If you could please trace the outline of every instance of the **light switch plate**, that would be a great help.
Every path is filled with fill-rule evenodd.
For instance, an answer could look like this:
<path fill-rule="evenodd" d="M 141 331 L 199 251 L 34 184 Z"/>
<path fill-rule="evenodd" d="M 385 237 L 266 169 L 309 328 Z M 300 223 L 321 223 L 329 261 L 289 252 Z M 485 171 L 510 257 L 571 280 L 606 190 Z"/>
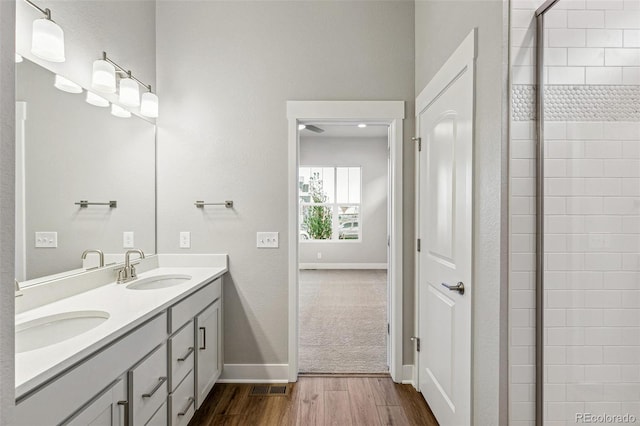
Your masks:
<path fill-rule="evenodd" d="M 257 248 L 279 248 L 279 232 L 257 232 Z"/>
<path fill-rule="evenodd" d="M 184 232 L 180 232 L 179 240 L 179 244 L 180 248 L 189 248 L 191 247 L 191 243 L 190 232 L 186 231 L 182 231 Z"/>
<path fill-rule="evenodd" d="M 57 248 L 57 232 L 35 232 L 35 248 Z"/>
<path fill-rule="evenodd" d="M 134 248 L 134 232 L 132 231 L 127 231 L 123 232 L 123 248 Z"/>

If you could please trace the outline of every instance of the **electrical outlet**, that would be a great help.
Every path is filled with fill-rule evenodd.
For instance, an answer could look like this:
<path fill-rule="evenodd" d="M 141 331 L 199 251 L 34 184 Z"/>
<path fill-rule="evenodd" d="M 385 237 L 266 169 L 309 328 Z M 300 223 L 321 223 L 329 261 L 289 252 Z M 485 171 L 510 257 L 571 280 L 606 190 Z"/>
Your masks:
<path fill-rule="evenodd" d="M 57 232 L 35 232 L 35 248 L 57 248 Z"/>
<path fill-rule="evenodd" d="M 322 259 L 322 254 L 321 252 L 317 252 L 317 259 Z"/>
<path fill-rule="evenodd" d="M 134 232 L 132 231 L 127 231 L 123 232 L 123 248 L 134 248 Z"/>
<path fill-rule="evenodd" d="M 257 232 L 257 248 L 279 248 L 279 232 Z"/>
<path fill-rule="evenodd" d="M 189 248 L 191 247 L 191 243 L 190 232 L 186 231 L 182 231 L 184 232 L 180 232 L 179 240 L 179 244 L 180 248 Z"/>

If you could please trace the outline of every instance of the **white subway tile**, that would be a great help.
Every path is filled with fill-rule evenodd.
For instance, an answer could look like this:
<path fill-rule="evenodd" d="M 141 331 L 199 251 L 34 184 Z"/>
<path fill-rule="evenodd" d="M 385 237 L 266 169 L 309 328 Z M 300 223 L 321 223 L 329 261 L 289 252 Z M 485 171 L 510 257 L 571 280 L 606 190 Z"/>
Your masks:
<path fill-rule="evenodd" d="M 606 271 L 617 270 L 621 269 L 622 263 L 622 255 L 619 253 L 585 253 L 585 260 L 586 270 L 602 271 Z"/>
<path fill-rule="evenodd" d="M 535 250 L 535 244 L 533 235 L 521 234 L 515 234 L 511 236 L 511 248 L 512 252 L 529 253 Z"/>
<path fill-rule="evenodd" d="M 618 141 L 585 141 L 585 158 L 622 158 L 622 142 Z"/>
<path fill-rule="evenodd" d="M 636 309 L 615 309 L 611 310 L 603 310 L 603 325 L 607 326 L 624 327 L 636 327 L 640 326 L 640 311 Z M 640 358 L 640 354 L 635 359 L 636 363 Z"/>
<path fill-rule="evenodd" d="M 632 30 L 628 29 L 624 29 L 624 42 L 623 47 L 640 47 L 640 29 L 636 29 Z M 640 27 L 640 24 L 637 25 Z"/>
<path fill-rule="evenodd" d="M 608 234 L 610 241 L 609 245 L 606 247 L 607 251 L 617 252 L 628 253 L 640 252 L 640 235 L 636 234 Z"/>
<path fill-rule="evenodd" d="M 566 318 L 567 326 L 573 326 L 580 327 L 585 326 L 589 327 L 594 326 L 602 326 L 604 317 L 602 309 L 573 309 L 571 310 L 567 310 L 566 314 Z M 573 362 L 572 360 L 567 362 Z"/>
<path fill-rule="evenodd" d="M 531 341 L 535 341 L 535 329 L 531 327 L 512 327 L 511 332 L 511 345 L 516 346 L 526 346 L 531 345 Z"/>
<path fill-rule="evenodd" d="M 627 196 L 636 197 L 640 197 L 640 179 L 636 178 L 627 178 L 622 180 L 622 195 Z M 637 231 L 624 231 L 627 232 L 636 232 L 640 233 L 640 227 L 636 227 Z M 640 220 L 636 219 L 637 222 L 640 226 Z"/>
<path fill-rule="evenodd" d="M 612 365 L 589 365 L 585 367 L 585 381 L 589 382 L 602 383 L 606 383 L 617 382 L 622 379 L 620 366 Z"/>
<path fill-rule="evenodd" d="M 585 402 L 585 413 L 606 413 L 610 415 L 621 413 L 621 402 Z"/>
<path fill-rule="evenodd" d="M 599 289 L 603 287 L 603 273 L 596 271 L 570 271 L 566 272 L 564 288 L 577 290 L 580 289 L 586 290 L 591 289 Z"/>
<path fill-rule="evenodd" d="M 567 138 L 571 140 L 602 140 L 604 133 L 604 126 L 602 122 L 567 122 Z"/>
<path fill-rule="evenodd" d="M 510 163 L 510 170 L 511 176 L 515 178 L 532 177 L 534 176 L 535 160 L 531 159 L 512 159 Z"/>
<path fill-rule="evenodd" d="M 559 196 L 563 197 L 570 196 L 576 196 L 585 195 L 586 192 L 585 187 L 585 178 L 545 178 L 545 194 L 550 197 Z M 545 204 L 545 214 L 555 214 L 548 210 Z M 566 212 L 566 199 L 564 199 L 564 206 Z"/>
<path fill-rule="evenodd" d="M 585 78 L 586 84 L 603 85 L 619 85 L 623 83 L 622 76 L 623 67 L 586 67 L 586 73 Z"/>
<path fill-rule="evenodd" d="M 545 159 L 544 164 L 544 174 L 545 178 L 564 177 L 566 176 L 566 164 L 567 160 L 563 159 Z"/>
<path fill-rule="evenodd" d="M 639 10 L 640 8 L 640 1 L 636 0 L 623 0 L 624 2 L 624 9 L 627 10 Z"/>
<path fill-rule="evenodd" d="M 636 327 L 623 327 L 619 329 L 621 329 L 622 333 L 622 341 L 627 345 L 640 346 L 640 328 Z M 640 381 L 640 377 L 639 379 L 633 381 Z M 640 363 L 636 365 L 640 367 Z"/>
<path fill-rule="evenodd" d="M 640 84 L 640 67 L 623 67 L 623 84 L 631 85 L 635 85 Z"/>
<path fill-rule="evenodd" d="M 640 233 L 640 216 L 626 216 L 622 218 L 622 232 L 633 233 Z"/>
<path fill-rule="evenodd" d="M 544 210 L 546 214 L 566 214 L 566 197 L 545 197 Z"/>
<path fill-rule="evenodd" d="M 604 170 L 605 161 L 598 159 L 566 159 L 566 177 L 597 177 L 604 176 Z"/>
<path fill-rule="evenodd" d="M 534 178 L 511 178 L 511 191 L 512 195 L 517 196 L 534 196 L 536 192 L 536 182 Z"/>
<path fill-rule="evenodd" d="M 535 148 L 536 144 L 533 140 L 517 140 L 511 142 L 511 158 L 536 158 Z"/>
<path fill-rule="evenodd" d="M 510 199 L 510 211 L 512 215 L 523 215 L 521 214 L 528 215 L 535 214 L 535 209 L 532 205 L 531 201 L 532 197 L 511 196 Z"/>
<path fill-rule="evenodd" d="M 549 84 L 585 84 L 585 71 L 584 67 L 545 67 L 548 71 L 548 80 L 547 80 Z"/>
<path fill-rule="evenodd" d="M 615 215 L 620 214 L 627 215 L 631 214 L 631 215 L 640 213 L 640 202 L 630 197 L 605 197 L 603 203 L 603 212 L 606 214 L 611 214 Z"/>
<path fill-rule="evenodd" d="M 630 402 L 621 402 L 620 405 L 620 412 L 623 413 L 627 413 L 636 417 L 636 423 L 640 418 L 640 402 L 634 401 Z"/>
<path fill-rule="evenodd" d="M 545 401 L 552 401 L 550 402 L 559 401 L 566 401 L 566 384 L 545 384 L 544 389 L 544 395 Z"/>
<path fill-rule="evenodd" d="M 511 367 L 511 383 L 533 383 L 535 375 L 535 366 L 531 365 L 515 365 Z"/>
<path fill-rule="evenodd" d="M 563 402 L 559 403 L 555 402 L 546 402 L 546 408 L 544 426 L 566 426 L 572 422 L 575 417 L 575 413 L 584 412 L 584 402 Z"/>
<path fill-rule="evenodd" d="M 511 46 L 516 47 L 535 47 L 535 29 L 530 27 L 525 29 L 511 29 Z"/>
<path fill-rule="evenodd" d="M 534 324 L 530 320 L 530 309 L 517 309 L 510 309 L 510 317 L 509 319 L 512 331 L 521 328 L 531 328 Z M 527 345 L 531 345 L 533 341 L 530 341 L 525 344 Z"/>
<path fill-rule="evenodd" d="M 510 416 L 512 421 L 509 423 L 513 426 L 532 426 L 529 419 L 533 418 L 535 414 L 535 402 L 513 402 L 510 406 Z"/>
<path fill-rule="evenodd" d="M 617 289 L 631 289 L 640 290 L 640 272 L 636 271 L 614 271 L 610 272 L 605 272 L 603 284 L 605 288 L 614 290 Z M 624 261 L 624 255 L 623 256 L 623 263 Z"/>
<path fill-rule="evenodd" d="M 545 327 L 562 327 L 566 325 L 566 309 L 549 309 L 545 308 Z"/>
<path fill-rule="evenodd" d="M 581 10 L 586 8 L 586 4 L 585 0 L 562 0 L 557 3 L 554 7 L 560 9 L 574 9 Z"/>
<path fill-rule="evenodd" d="M 545 66 L 567 66 L 567 48 L 545 48 L 544 51 L 544 62 Z"/>
<path fill-rule="evenodd" d="M 621 373 L 624 378 L 626 382 L 640 382 L 640 365 L 621 365 Z M 636 331 L 640 333 L 640 330 Z"/>
<path fill-rule="evenodd" d="M 535 215 L 518 215 L 513 217 L 512 216 L 511 227 L 511 233 L 535 233 Z"/>
<path fill-rule="evenodd" d="M 547 253 L 547 268 L 550 270 L 585 270 L 585 257 L 584 253 Z"/>
<path fill-rule="evenodd" d="M 535 26 L 535 14 L 533 11 L 524 9 L 517 9 L 511 11 L 511 18 L 510 20 L 511 28 L 522 28 L 527 29 L 530 27 Z"/>
<path fill-rule="evenodd" d="M 623 30 L 597 29 L 588 29 L 586 32 L 586 47 L 623 47 Z"/>
<path fill-rule="evenodd" d="M 511 401 L 518 401 L 516 402 L 528 401 L 531 399 L 532 391 L 535 388 L 534 385 L 528 384 L 514 384 L 509 387 L 509 392 Z"/>
<path fill-rule="evenodd" d="M 533 84 L 535 81 L 535 66 L 512 66 L 511 68 L 512 72 L 511 76 L 512 80 L 512 84 Z"/>
<path fill-rule="evenodd" d="M 570 66 L 604 66 L 604 48 L 568 48 L 568 57 L 567 64 Z"/>
<path fill-rule="evenodd" d="M 564 141 L 567 136 L 567 129 L 566 122 L 556 122 L 548 121 L 544 123 L 544 137 L 546 141 L 559 139 L 560 141 Z M 553 145 L 558 142 L 554 142 L 549 145 Z"/>
<path fill-rule="evenodd" d="M 640 10 L 625 10 L 621 11 L 607 10 L 605 13 L 605 24 L 606 28 L 623 28 L 634 29 L 638 27 L 638 22 L 640 22 Z"/>
<path fill-rule="evenodd" d="M 517 309 L 531 309 L 535 308 L 535 291 L 531 290 L 519 290 L 515 291 L 512 291 L 511 299 L 510 303 L 512 308 Z"/>
<path fill-rule="evenodd" d="M 604 17 L 606 12 L 598 10 L 572 10 L 568 12 L 568 17 L 567 24 L 568 28 L 603 28 L 605 23 Z"/>
<path fill-rule="evenodd" d="M 544 357 L 546 365 L 559 365 L 566 364 L 566 346 L 546 346 L 542 349 L 544 349 Z"/>
<path fill-rule="evenodd" d="M 597 215 L 603 213 L 603 199 L 600 197 L 572 197 L 567 199 L 567 214 L 574 215 Z"/>
<path fill-rule="evenodd" d="M 546 365 L 547 383 L 579 383 L 584 381 L 584 365 Z M 575 349 L 575 347 L 567 347 L 567 354 Z"/>
<path fill-rule="evenodd" d="M 604 175 L 608 177 L 636 178 L 640 177 L 640 159 L 608 159 L 604 161 Z"/>
<path fill-rule="evenodd" d="M 570 365 L 577 366 L 583 364 L 603 364 L 603 350 L 601 346 L 571 346 L 567 348 L 567 363 Z M 584 376 L 582 376 L 578 382 L 584 381 Z M 584 367 L 580 367 L 583 374 L 584 372 Z"/>
<path fill-rule="evenodd" d="M 599 233 L 622 232 L 622 217 L 616 216 L 604 215 L 606 216 L 589 216 L 585 218 L 585 231 L 589 233 Z"/>
<path fill-rule="evenodd" d="M 547 38 L 549 47 L 586 47 L 586 29 L 549 29 Z"/>
<path fill-rule="evenodd" d="M 622 195 L 622 180 L 617 178 L 585 178 L 585 195 L 594 196 L 603 196 Z"/>
<path fill-rule="evenodd" d="M 567 384 L 567 401 L 584 401 L 597 402 L 603 400 L 603 384 Z M 571 412 L 575 415 L 576 411 Z M 570 418 L 574 418 L 573 416 Z"/>
<path fill-rule="evenodd" d="M 618 345 L 622 344 L 622 332 L 619 328 L 611 327 L 585 327 L 585 344 L 588 345 L 601 346 Z"/>
<path fill-rule="evenodd" d="M 545 330 L 545 336 L 546 344 L 552 346 L 566 346 L 585 345 L 585 329 L 580 327 L 547 327 Z"/>
<path fill-rule="evenodd" d="M 545 217 L 545 232 L 552 233 L 561 233 L 566 232 L 570 233 L 573 232 L 580 233 L 584 232 L 585 218 L 581 216 L 549 215 Z M 535 218 L 533 223 L 535 224 Z M 534 227 L 534 233 L 535 231 L 535 225 Z"/>
<path fill-rule="evenodd" d="M 568 11 L 556 8 L 552 8 L 552 9 L 545 13 L 544 22 L 545 28 L 549 29 L 554 28 L 558 28 L 567 29 L 567 12 Z"/>
<path fill-rule="evenodd" d="M 533 290 L 535 287 L 535 274 L 530 271 L 511 271 L 510 288 L 513 290 Z"/>
<path fill-rule="evenodd" d="M 640 122 L 605 122 L 603 125 L 603 133 L 608 139 L 623 140 L 632 140 L 640 144 Z"/>
<path fill-rule="evenodd" d="M 609 384 L 604 384 L 604 401 L 608 401 L 619 402 L 627 401 L 636 402 L 640 400 L 640 384 L 613 383 Z"/>
<path fill-rule="evenodd" d="M 605 48 L 605 66 L 640 66 L 640 48 L 626 48 Z"/>
<path fill-rule="evenodd" d="M 622 305 L 622 301 L 620 292 L 616 292 L 609 290 L 595 290 L 583 292 L 585 299 L 584 298 L 585 307 L 590 308 L 620 308 Z"/>
<path fill-rule="evenodd" d="M 623 265 L 622 269 L 625 271 L 636 271 L 634 272 L 640 271 L 640 254 L 628 253 L 622 253 L 623 261 Z"/>
<path fill-rule="evenodd" d="M 531 121 L 512 121 L 510 124 L 510 135 L 511 139 L 524 140 L 532 140 L 535 136 L 535 122 Z"/>
<path fill-rule="evenodd" d="M 622 292 L 622 308 L 635 309 L 640 309 L 640 290 L 627 290 Z"/>
<path fill-rule="evenodd" d="M 546 150 L 546 158 L 570 158 L 574 159 L 583 158 L 585 155 L 585 142 L 577 140 L 554 140 L 552 141 L 548 141 L 548 147 Z M 566 136 L 566 126 L 564 126 L 565 132 L 565 138 Z M 545 140 L 547 137 L 547 133 L 545 130 Z"/>
<path fill-rule="evenodd" d="M 546 306 L 551 309 L 570 308 L 585 308 L 585 291 L 569 290 L 545 290 Z M 549 342 L 549 344 L 562 344 L 560 343 L 553 343 Z"/>
<path fill-rule="evenodd" d="M 586 5 L 586 9 L 597 9 L 606 10 L 623 9 L 624 5 L 623 0 L 587 0 Z"/>
<path fill-rule="evenodd" d="M 527 9 L 531 11 L 531 13 L 534 13 L 541 4 L 539 0 L 511 0 L 511 8 L 514 9 Z"/>

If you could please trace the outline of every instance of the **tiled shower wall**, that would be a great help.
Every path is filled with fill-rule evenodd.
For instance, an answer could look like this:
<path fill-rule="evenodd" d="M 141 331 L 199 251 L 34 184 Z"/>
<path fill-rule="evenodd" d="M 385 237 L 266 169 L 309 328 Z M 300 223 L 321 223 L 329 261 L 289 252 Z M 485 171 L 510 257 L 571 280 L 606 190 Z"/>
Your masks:
<path fill-rule="evenodd" d="M 640 420 L 640 213 L 640 0 L 562 0 L 546 15 L 545 52 L 545 191 L 546 310 L 545 315 L 545 425 L 576 424 L 576 413 L 590 412 L 596 414 L 633 414 Z M 510 425 L 533 425 L 535 397 L 534 359 L 535 305 L 535 111 L 534 105 L 535 41 L 534 11 L 543 1 L 511 0 L 511 58 L 512 72 L 511 175 L 510 380 Z"/>

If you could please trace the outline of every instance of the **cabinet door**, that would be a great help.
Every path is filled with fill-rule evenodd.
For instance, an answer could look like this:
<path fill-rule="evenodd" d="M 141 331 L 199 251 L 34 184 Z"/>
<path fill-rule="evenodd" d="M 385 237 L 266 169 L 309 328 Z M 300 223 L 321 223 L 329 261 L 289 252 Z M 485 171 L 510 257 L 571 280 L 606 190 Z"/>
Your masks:
<path fill-rule="evenodd" d="M 197 356 L 196 361 L 197 365 L 196 384 L 196 402 L 198 409 L 206 397 L 219 377 L 222 369 L 221 320 L 221 304 L 219 299 L 196 317 L 196 328 Z"/>
<path fill-rule="evenodd" d="M 75 426 L 126 426 L 125 416 L 127 415 L 128 404 L 126 392 L 126 380 L 120 378 L 113 386 L 103 393 L 94 401 L 75 415 L 68 421 L 63 423 L 64 425 Z"/>

